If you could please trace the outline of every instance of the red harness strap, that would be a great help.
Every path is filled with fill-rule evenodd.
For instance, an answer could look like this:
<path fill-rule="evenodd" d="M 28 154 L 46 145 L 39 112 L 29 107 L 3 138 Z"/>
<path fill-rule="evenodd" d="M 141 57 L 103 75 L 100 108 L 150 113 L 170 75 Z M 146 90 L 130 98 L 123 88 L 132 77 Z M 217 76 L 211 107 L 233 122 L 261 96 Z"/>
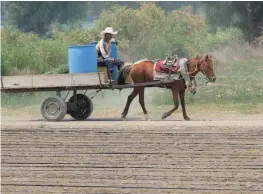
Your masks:
<path fill-rule="evenodd" d="M 157 72 L 166 73 L 168 74 L 170 69 L 171 70 L 173 71 L 170 73 L 174 74 L 172 73 L 177 73 L 177 72 L 179 68 L 178 61 L 171 67 L 170 68 L 164 64 L 165 62 L 165 60 L 158 60 L 155 64 L 155 71 Z"/>

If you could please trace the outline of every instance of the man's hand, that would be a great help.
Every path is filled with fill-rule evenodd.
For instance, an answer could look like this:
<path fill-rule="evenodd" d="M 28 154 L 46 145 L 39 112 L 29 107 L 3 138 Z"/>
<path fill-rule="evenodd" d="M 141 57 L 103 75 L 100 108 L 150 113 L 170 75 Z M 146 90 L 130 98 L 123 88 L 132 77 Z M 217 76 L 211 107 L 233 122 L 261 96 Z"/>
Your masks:
<path fill-rule="evenodd" d="M 193 94 L 197 93 L 196 92 L 196 87 L 192 86 L 194 87 L 190 86 L 192 87 L 189 87 L 189 91 Z"/>
<path fill-rule="evenodd" d="M 114 58 L 110 57 L 108 57 L 107 60 L 114 62 L 116 60 Z"/>
<path fill-rule="evenodd" d="M 118 42 L 116 37 L 114 35 L 112 42 L 113 40 L 116 44 L 117 46 L 118 44 Z"/>

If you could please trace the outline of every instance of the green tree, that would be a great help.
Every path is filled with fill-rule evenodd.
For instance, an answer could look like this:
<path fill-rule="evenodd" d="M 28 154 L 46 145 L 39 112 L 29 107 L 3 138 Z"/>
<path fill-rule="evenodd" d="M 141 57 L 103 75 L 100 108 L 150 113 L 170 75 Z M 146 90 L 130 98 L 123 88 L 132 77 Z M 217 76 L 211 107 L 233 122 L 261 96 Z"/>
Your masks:
<path fill-rule="evenodd" d="M 211 31 L 216 31 L 218 27 L 224 28 L 233 27 L 239 27 L 242 31 L 249 42 L 253 41 L 254 38 L 260 36 L 263 25 L 263 2 L 258 2 L 249 1 L 245 2 L 205 2 L 206 18 L 211 27 Z"/>
<path fill-rule="evenodd" d="M 98 2 L 94 1 L 96 2 L 88 2 L 89 6 L 88 7 L 89 13 L 92 15 L 98 16 L 99 15 L 104 11 L 108 9 L 112 6 L 117 6 L 115 5 L 124 6 L 131 9 L 139 9 L 142 2 L 138 1 L 108 1 Z M 178 9 L 184 6 L 192 6 L 193 8 L 194 13 L 196 13 L 198 8 L 199 7 L 201 3 L 199 2 L 192 2 L 174 1 L 158 1 L 154 2 L 155 5 L 163 9 L 164 11 L 169 12 L 174 11 L 172 10 Z"/>
<path fill-rule="evenodd" d="M 192 52 L 190 52 L 192 43 L 196 33 L 204 30 L 206 26 L 203 19 L 199 15 L 193 14 L 191 7 L 186 7 L 182 9 L 174 10 L 173 12 L 167 13 L 162 9 L 155 4 L 157 3 L 142 2 L 139 9 L 132 9 L 122 6 L 115 6 L 101 14 L 97 22 L 97 29 L 99 30 L 103 29 L 107 26 L 112 26 L 113 28 L 118 30 L 118 39 L 122 40 L 127 40 L 128 48 L 130 55 L 136 59 L 144 57 L 153 58 L 163 57 L 166 54 L 174 51 L 181 56 L 186 56 Z"/>
<path fill-rule="evenodd" d="M 47 32 L 51 24 L 55 22 L 64 23 L 77 20 L 84 18 L 87 14 L 87 6 L 88 6 L 87 2 L 69 2 L 71 1 L 63 2 L 43 2 L 39 1 L 31 2 L 22 1 L 18 2 L 1 2 L 4 6 L 8 14 L 7 19 L 11 24 L 15 26 L 20 30 L 24 32 L 34 32 L 38 34 L 43 35 Z"/>

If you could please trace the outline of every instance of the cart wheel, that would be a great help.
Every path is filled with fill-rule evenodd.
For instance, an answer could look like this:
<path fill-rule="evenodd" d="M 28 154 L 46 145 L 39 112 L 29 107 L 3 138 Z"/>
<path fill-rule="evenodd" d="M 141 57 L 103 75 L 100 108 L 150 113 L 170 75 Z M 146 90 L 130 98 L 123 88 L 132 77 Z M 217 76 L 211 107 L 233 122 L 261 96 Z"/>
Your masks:
<path fill-rule="evenodd" d="M 75 105 L 77 108 L 68 112 L 72 118 L 76 119 L 77 120 L 84 120 L 90 116 L 92 114 L 93 110 L 93 104 L 92 102 L 86 95 L 82 94 L 78 94 L 76 95 L 77 101 Z M 69 100 L 70 103 L 74 103 L 74 96 L 72 96 Z"/>
<path fill-rule="evenodd" d="M 67 107 L 66 102 L 60 97 L 57 96 L 53 97 L 49 97 L 42 102 L 41 107 L 41 113 L 44 118 L 49 121 L 58 121 L 62 120 L 65 116 L 67 112 Z"/>

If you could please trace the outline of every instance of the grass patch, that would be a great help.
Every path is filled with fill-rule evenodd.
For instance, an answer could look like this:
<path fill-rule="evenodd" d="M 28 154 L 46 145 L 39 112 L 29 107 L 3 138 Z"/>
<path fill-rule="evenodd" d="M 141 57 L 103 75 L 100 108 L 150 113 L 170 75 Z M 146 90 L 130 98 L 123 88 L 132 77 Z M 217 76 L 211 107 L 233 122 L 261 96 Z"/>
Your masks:
<path fill-rule="evenodd" d="M 30 93 L 2 93 L 1 96 L 1 103 L 3 108 L 22 108 L 36 105 L 41 103 L 41 102 L 44 98 L 55 94 L 55 92 L 45 92 L 41 93 L 34 92 Z"/>
<path fill-rule="evenodd" d="M 259 114 L 263 114 L 263 103 L 261 104 L 256 104 L 252 105 L 248 104 L 207 104 L 195 105 L 191 105 L 187 106 L 187 110 L 189 113 L 189 114 L 208 115 L 212 115 L 225 116 L 230 115 L 228 116 L 239 115 L 246 115 Z"/>

